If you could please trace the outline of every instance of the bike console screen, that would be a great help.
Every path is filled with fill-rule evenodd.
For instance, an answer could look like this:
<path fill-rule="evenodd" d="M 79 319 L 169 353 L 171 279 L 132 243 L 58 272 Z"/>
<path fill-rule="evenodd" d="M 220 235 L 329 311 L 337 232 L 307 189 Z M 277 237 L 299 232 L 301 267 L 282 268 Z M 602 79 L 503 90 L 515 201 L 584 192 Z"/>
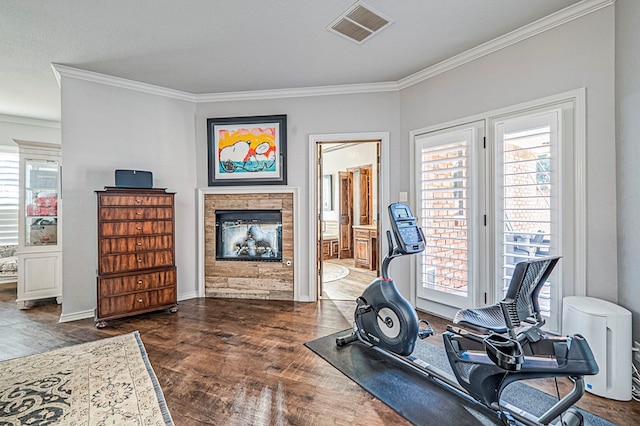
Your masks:
<path fill-rule="evenodd" d="M 403 254 L 412 254 L 421 252 L 425 249 L 424 236 L 422 230 L 417 224 L 417 219 L 413 214 L 409 206 L 404 203 L 393 203 L 388 206 L 393 234 L 398 245 L 398 251 Z"/>

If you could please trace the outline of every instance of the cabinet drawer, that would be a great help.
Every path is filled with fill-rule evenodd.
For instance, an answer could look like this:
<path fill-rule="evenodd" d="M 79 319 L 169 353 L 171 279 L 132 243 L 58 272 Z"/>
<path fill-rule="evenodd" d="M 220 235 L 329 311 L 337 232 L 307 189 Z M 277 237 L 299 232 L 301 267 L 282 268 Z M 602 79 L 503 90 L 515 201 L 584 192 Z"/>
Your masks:
<path fill-rule="evenodd" d="M 99 224 L 100 228 L 100 234 L 103 237 L 118 236 L 132 236 L 141 235 L 164 234 L 169 234 L 173 233 L 173 222 L 170 220 L 159 220 L 157 221 L 123 222 L 102 222 Z"/>
<path fill-rule="evenodd" d="M 175 305 L 177 301 L 176 292 L 176 287 L 136 293 L 99 299 L 98 311 L 98 318 L 104 318 L 119 315 L 133 314 L 145 311 L 153 310 L 163 306 Z"/>
<path fill-rule="evenodd" d="M 354 233 L 354 237 L 357 238 L 361 238 L 368 239 L 369 237 L 369 232 L 368 230 L 364 230 L 356 229 Z"/>
<path fill-rule="evenodd" d="M 100 195 L 100 205 L 103 206 L 173 206 L 173 197 L 170 195 Z"/>
<path fill-rule="evenodd" d="M 99 257 L 99 274 L 108 274 L 126 272 L 162 267 L 174 266 L 174 254 L 172 250 L 160 250 L 162 251 L 141 252 L 133 254 L 107 255 Z"/>
<path fill-rule="evenodd" d="M 173 235 L 169 234 L 168 235 L 148 236 L 121 238 L 105 238 L 99 241 L 100 247 L 100 255 L 106 255 L 120 253 L 129 253 L 143 251 L 169 249 L 173 248 Z"/>
<path fill-rule="evenodd" d="M 173 207 L 158 207 L 154 208 L 144 207 L 101 207 L 99 213 L 101 220 L 137 220 L 160 219 L 172 219 L 173 215 Z"/>
<path fill-rule="evenodd" d="M 120 295 L 147 290 L 158 289 L 176 285 L 176 269 L 175 267 L 168 270 L 153 272 L 142 274 L 134 274 L 109 278 L 98 278 L 98 298 Z"/>

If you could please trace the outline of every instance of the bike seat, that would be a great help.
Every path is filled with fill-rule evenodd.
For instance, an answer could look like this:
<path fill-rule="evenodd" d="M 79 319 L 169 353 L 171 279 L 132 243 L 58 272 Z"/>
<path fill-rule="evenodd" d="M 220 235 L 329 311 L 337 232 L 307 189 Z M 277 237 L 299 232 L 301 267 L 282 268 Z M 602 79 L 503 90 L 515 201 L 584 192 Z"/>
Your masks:
<path fill-rule="evenodd" d="M 484 307 L 459 310 L 453 319 L 454 324 L 477 330 L 485 334 L 498 333 L 503 334 L 508 332 L 515 338 L 515 330 L 524 321 L 541 327 L 544 323 L 538 301 L 538 294 L 557 263 L 560 257 L 543 257 L 520 262 L 516 265 L 504 299 L 499 303 Z"/>

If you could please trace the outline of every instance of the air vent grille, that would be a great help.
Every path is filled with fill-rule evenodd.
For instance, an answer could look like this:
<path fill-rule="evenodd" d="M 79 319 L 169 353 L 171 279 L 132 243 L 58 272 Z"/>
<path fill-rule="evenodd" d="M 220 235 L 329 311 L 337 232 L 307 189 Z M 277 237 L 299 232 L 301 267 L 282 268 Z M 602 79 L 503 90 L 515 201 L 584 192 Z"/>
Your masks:
<path fill-rule="evenodd" d="M 357 2 L 337 19 L 329 25 L 328 29 L 352 40 L 358 43 L 361 43 L 393 22 L 389 19 L 384 17 L 378 12 L 374 12 L 372 8 L 362 2 Z"/>
<path fill-rule="evenodd" d="M 376 14 L 370 10 L 359 4 L 354 10 L 347 15 L 348 18 L 368 29 L 373 32 L 375 32 L 379 30 L 389 23 L 389 21 Z"/>

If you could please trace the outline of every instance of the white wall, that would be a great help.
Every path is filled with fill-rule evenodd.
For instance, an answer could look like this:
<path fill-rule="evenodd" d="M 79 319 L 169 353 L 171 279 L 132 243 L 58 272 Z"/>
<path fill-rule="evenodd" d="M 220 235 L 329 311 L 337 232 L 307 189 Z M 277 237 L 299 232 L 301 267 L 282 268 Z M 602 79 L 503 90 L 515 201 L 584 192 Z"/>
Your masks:
<path fill-rule="evenodd" d="M 585 87 L 587 94 L 587 195 L 587 272 L 587 295 L 617 302 L 616 193 L 615 171 L 614 82 L 614 7 L 610 6 L 456 68 L 401 91 L 401 163 L 409 164 L 409 131 L 421 128 Z M 410 179 L 408 166 L 399 170 L 402 190 L 409 190 Z"/>
<path fill-rule="evenodd" d="M 640 3 L 636 0 L 618 0 L 616 4 L 616 76 L 617 146 L 618 170 L 617 177 L 618 197 L 617 201 L 618 217 L 618 255 L 619 295 L 620 304 L 632 312 L 634 341 L 640 341 L 640 300 L 639 296 L 640 280 L 640 264 L 638 260 L 640 255 L 640 222 L 637 215 L 640 210 L 640 85 L 640 25 Z"/>
<path fill-rule="evenodd" d="M 164 187 L 176 194 L 175 246 L 178 275 L 178 299 L 194 297 L 196 293 L 196 251 L 195 232 L 197 221 L 196 208 L 196 159 L 194 123 L 195 107 L 192 103 L 62 76 L 62 134 L 64 218 L 63 241 L 63 294 L 62 321 L 92 315 L 96 302 L 97 236 L 97 212 L 95 191 L 114 184 L 114 170 L 122 168 L 153 171 L 154 187 Z"/>
<path fill-rule="evenodd" d="M 61 144 L 61 136 L 60 123 L 58 122 L 19 117 L 4 115 L 0 115 L 0 146 L 8 146 L 15 149 L 17 153 L 18 148 L 13 139 Z"/>

